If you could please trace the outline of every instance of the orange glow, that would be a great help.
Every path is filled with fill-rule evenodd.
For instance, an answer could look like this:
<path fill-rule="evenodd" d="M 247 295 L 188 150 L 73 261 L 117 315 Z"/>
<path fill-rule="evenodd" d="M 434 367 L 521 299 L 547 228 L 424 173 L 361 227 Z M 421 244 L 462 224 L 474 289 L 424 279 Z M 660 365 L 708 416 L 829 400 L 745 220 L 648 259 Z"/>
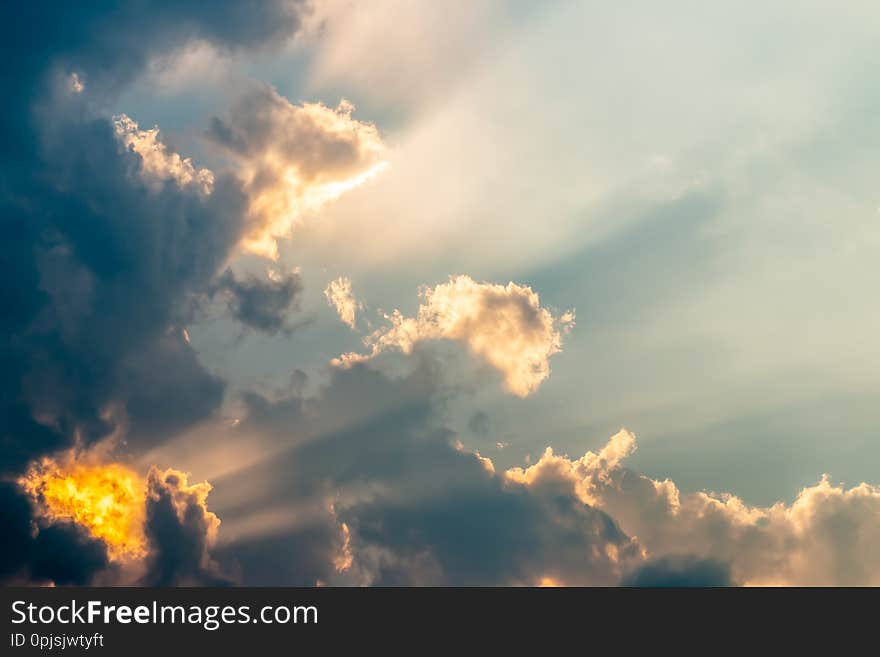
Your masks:
<path fill-rule="evenodd" d="M 536 587 L 546 588 L 544 587 L 550 588 L 561 587 L 565 585 L 558 580 L 552 577 L 546 576 L 540 579 Z"/>
<path fill-rule="evenodd" d="M 19 483 L 34 499 L 46 519 L 53 520 L 69 520 L 84 526 L 97 538 L 101 539 L 107 544 L 109 557 L 116 561 L 143 558 L 148 550 L 144 533 L 145 489 L 143 480 L 133 471 L 119 464 L 90 464 L 78 463 L 64 464 L 45 458 L 40 464 L 32 467 Z"/>

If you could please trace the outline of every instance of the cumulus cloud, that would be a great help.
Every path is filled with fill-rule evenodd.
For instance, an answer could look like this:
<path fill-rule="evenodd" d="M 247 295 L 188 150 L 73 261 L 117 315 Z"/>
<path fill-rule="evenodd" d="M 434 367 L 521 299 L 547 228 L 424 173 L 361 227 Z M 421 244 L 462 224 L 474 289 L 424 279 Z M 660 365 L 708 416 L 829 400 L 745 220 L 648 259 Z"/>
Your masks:
<path fill-rule="evenodd" d="M 299 393 L 273 400 L 251 394 L 243 420 L 231 430 L 233 440 L 260 440 L 271 455 L 227 476 L 224 483 L 240 490 L 256 479 L 262 485 L 243 502 L 237 496 L 229 511 L 230 521 L 245 533 L 218 549 L 223 559 L 235 564 L 243 582 L 270 582 L 273 573 L 294 584 L 328 583 L 389 585 L 520 584 L 663 586 L 713 586 L 771 584 L 804 585 L 872 584 L 880 581 L 880 565 L 875 548 L 880 517 L 880 488 L 864 484 L 850 488 L 832 485 L 827 478 L 801 491 L 792 503 L 755 507 L 728 493 L 683 492 L 671 481 L 654 479 L 625 467 L 637 444 L 633 433 L 621 429 L 600 449 L 574 459 L 547 449 L 532 466 L 501 469 L 476 451 L 462 445 L 457 434 L 445 425 L 445 400 L 436 361 L 424 358 L 413 373 L 397 379 L 358 363 L 332 370 L 330 382 L 311 397 Z M 278 521 L 250 534 L 246 516 L 254 508 L 267 510 Z"/>
<path fill-rule="evenodd" d="M 277 239 L 288 235 L 298 221 L 320 209 L 323 205 L 374 176 L 386 166 L 386 148 L 375 125 L 352 119 L 353 105 L 344 99 L 335 109 L 319 103 L 292 104 L 270 87 L 261 85 L 242 97 L 226 118 L 214 117 L 207 136 L 234 159 L 249 198 L 249 228 L 242 245 L 252 252 L 274 259 L 278 256 Z"/>
<path fill-rule="evenodd" d="M 225 298 L 232 316 L 246 326 L 271 335 L 289 327 L 287 320 L 288 315 L 298 307 L 299 299 L 303 288 L 300 274 L 297 270 L 282 274 L 269 270 L 266 281 L 251 275 L 238 279 L 231 269 L 227 269 L 217 280 L 214 293 L 221 295 Z"/>
<path fill-rule="evenodd" d="M 336 311 L 342 321 L 352 329 L 356 328 L 356 316 L 358 311 L 362 306 L 356 299 L 353 294 L 351 281 L 348 277 L 339 277 L 328 284 L 324 291 L 324 295 L 328 302 Z"/>
<path fill-rule="evenodd" d="M 444 585 L 537 584 L 548 578 L 573 584 L 613 584 L 640 562 L 640 547 L 604 512 L 581 501 L 573 486 L 541 487 L 514 481 L 496 472 L 489 460 L 463 447 L 442 421 L 441 378 L 432 360 L 426 359 L 410 374 L 396 379 L 361 364 L 331 371 L 331 381 L 313 396 L 297 394 L 273 400 L 251 394 L 243 421 L 230 430 L 233 442 L 244 436 L 260 442 L 271 456 L 225 477 L 225 486 L 246 492 L 227 503 L 214 500 L 230 531 L 242 526 L 241 534 L 218 549 L 218 559 L 234 564 L 244 583 L 293 583 Z M 254 508 L 287 520 L 251 531 Z M 259 491 L 246 484 L 260 480 Z"/>
<path fill-rule="evenodd" d="M 153 467 L 148 474 L 147 483 L 145 531 L 151 546 L 145 583 L 154 586 L 191 585 L 215 585 L 229 582 L 209 555 L 209 550 L 216 542 L 220 521 L 216 515 L 207 509 L 207 497 L 212 487 L 206 482 L 189 485 L 187 474 L 172 469 L 162 470 Z"/>
<path fill-rule="evenodd" d="M 95 574 L 107 568 L 109 564 L 106 544 L 92 535 L 82 526 L 68 520 L 50 523 L 45 522 L 42 518 L 33 516 L 31 502 L 18 486 L 10 482 L 0 482 L 0 525 L 3 529 L 3 540 L 0 544 L 0 583 L 52 583 L 60 585 L 82 585 L 90 583 Z"/>
<path fill-rule="evenodd" d="M 55 458 L 44 457 L 17 481 L 18 490 L 0 490 L 7 504 L 5 517 L 13 524 L 32 524 L 37 533 L 30 529 L 16 541 L 16 532 L 12 532 L 12 548 L 23 550 L 24 568 L 14 573 L 1 573 L 59 584 L 70 583 L 135 584 L 161 585 L 222 584 L 229 582 L 209 554 L 216 541 L 220 520 L 207 506 L 207 497 L 212 487 L 206 482 L 190 484 L 186 473 L 172 469 L 162 470 L 152 466 L 145 477 L 121 462 L 109 460 L 108 444 L 86 452 L 70 451 Z M 66 539 L 76 543 L 79 554 L 63 554 L 52 557 L 49 546 L 58 546 Z"/>
<path fill-rule="evenodd" d="M 494 472 L 490 461 L 461 447 L 454 433 L 437 421 L 439 374 L 427 360 L 410 375 L 394 379 L 360 364 L 332 371 L 331 381 L 314 397 L 291 396 L 272 401 L 251 395 L 246 416 L 233 434 L 271 436 L 284 450 L 274 449 L 272 458 L 238 472 L 229 482 L 260 480 L 262 493 L 249 503 L 259 508 L 287 503 L 300 510 L 292 524 L 257 536 L 246 536 L 223 547 L 220 554 L 238 564 L 245 582 L 265 582 L 264 571 L 293 583 L 402 584 L 536 584 L 548 577 L 575 584 L 615 584 L 639 555 L 638 547 L 606 513 L 583 503 L 570 486 L 562 492 L 512 481 Z M 227 520 L 234 525 L 239 514 L 231 509 Z M 314 513 L 302 513 L 312 499 Z"/>
<path fill-rule="evenodd" d="M 364 343 L 372 350 L 367 354 L 347 353 L 334 360 L 334 364 L 344 366 L 368 360 L 392 348 L 408 354 L 421 342 L 432 340 L 451 340 L 464 344 L 470 353 L 502 373 L 506 389 L 515 395 L 524 397 L 535 391 L 550 374 L 549 358 L 562 349 L 562 335 L 574 325 L 574 312 L 569 311 L 555 317 L 541 305 L 538 294 L 529 287 L 510 282 L 506 285 L 477 282 L 467 275 L 451 276 L 449 281 L 420 291 L 423 300 L 415 317 L 406 317 L 397 310 L 385 316 L 391 325 L 368 336 Z"/>
<path fill-rule="evenodd" d="M 827 477 L 801 490 L 791 505 L 780 502 L 768 507 L 751 506 L 732 494 L 703 492 L 682 493 L 672 480 L 659 481 L 625 468 L 622 461 L 636 449 L 635 437 L 624 430 L 611 439 L 603 450 L 574 460 L 554 455 L 551 449 L 531 468 L 511 470 L 506 474 L 529 485 L 574 485 L 580 498 L 612 515 L 626 533 L 639 541 L 649 556 L 667 560 L 660 562 L 666 571 L 683 568 L 673 560 L 685 549 L 693 559 L 709 560 L 729 568 L 731 580 L 744 585 L 868 585 L 880 583 L 880 559 L 873 547 L 880 536 L 880 488 L 863 483 L 849 489 L 831 484 Z M 639 577 L 659 577 L 657 568 L 643 572 Z"/>

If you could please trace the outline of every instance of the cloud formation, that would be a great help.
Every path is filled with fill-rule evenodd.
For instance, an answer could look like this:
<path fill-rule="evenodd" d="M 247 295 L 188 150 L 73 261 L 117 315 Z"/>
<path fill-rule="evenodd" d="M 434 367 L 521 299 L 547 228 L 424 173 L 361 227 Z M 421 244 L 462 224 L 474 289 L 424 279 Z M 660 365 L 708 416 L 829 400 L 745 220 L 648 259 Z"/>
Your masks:
<path fill-rule="evenodd" d="M 208 553 L 216 542 L 220 519 L 207 508 L 207 497 L 212 487 L 206 482 L 188 484 L 188 474 L 172 469 L 161 470 L 152 466 L 145 478 L 123 463 L 111 461 L 101 448 L 88 453 L 69 452 L 57 459 L 45 458 L 16 483 L 28 501 L 11 502 L 11 511 L 32 507 L 39 540 L 29 540 L 27 560 L 42 559 L 26 568 L 27 576 L 37 579 L 40 573 L 49 574 L 43 544 L 56 543 L 66 536 L 74 538 L 81 544 L 89 569 L 84 568 L 74 579 L 82 584 L 98 581 L 105 584 L 190 585 L 215 585 L 229 582 Z M 69 567 L 76 557 L 67 556 Z"/>
<path fill-rule="evenodd" d="M 832 485 L 826 475 L 816 484 L 802 489 L 791 504 L 777 503 L 768 507 L 750 506 L 732 494 L 703 492 L 682 493 L 673 481 L 653 479 L 623 467 L 623 460 L 637 448 L 633 434 L 621 430 L 598 455 L 588 452 L 584 457 L 574 460 L 554 455 L 549 449 L 536 464 L 525 470 L 516 469 L 506 474 L 531 485 L 544 480 L 574 486 L 580 498 L 613 516 L 623 531 L 637 539 L 651 557 L 674 559 L 685 549 L 692 558 L 708 560 L 728 568 L 731 580 L 743 585 L 870 585 L 880 583 L 880 562 L 874 549 L 880 517 L 880 488 L 864 483 L 848 489 Z M 640 576 L 653 577 L 648 570 Z"/>
<path fill-rule="evenodd" d="M 153 467 L 147 475 L 146 513 L 145 529 L 151 548 L 147 564 L 148 570 L 143 583 L 151 586 L 214 585 L 229 583 L 211 557 L 209 551 L 216 541 L 220 522 L 219 518 L 207 508 L 207 497 L 212 487 L 207 482 L 189 484 L 187 474 L 172 469 L 162 470 Z"/>
<path fill-rule="evenodd" d="M 287 316 L 298 307 L 299 299 L 303 289 L 301 277 L 298 271 L 292 271 L 285 274 L 280 274 L 271 270 L 267 273 L 268 280 L 262 280 L 252 275 L 241 278 L 237 278 L 231 269 L 227 269 L 216 281 L 214 292 L 223 296 L 233 317 L 246 326 L 265 333 L 272 334 L 288 328 Z"/>
<path fill-rule="evenodd" d="M 140 156 L 141 173 L 144 179 L 154 184 L 158 190 L 165 181 L 172 180 L 181 188 L 192 187 L 203 194 L 209 194 L 213 191 L 214 181 L 214 173 L 206 168 L 196 168 L 190 158 L 185 158 L 169 150 L 165 144 L 159 140 L 159 128 L 155 126 L 148 130 L 141 130 L 137 123 L 124 113 L 113 117 L 113 125 L 116 136 L 125 147 L 132 150 Z"/>
<path fill-rule="evenodd" d="M 490 461 L 460 446 L 455 433 L 443 425 L 440 375 L 431 360 L 424 360 L 409 376 L 392 378 L 361 364 L 331 371 L 331 381 L 314 396 L 293 395 L 275 400 L 250 395 L 247 415 L 231 431 L 230 440 L 239 441 L 243 435 L 259 441 L 273 455 L 225 478 L 224 484 L 235 490 L 244 482 L 261 481 L 260 491 L 250 490 L 246 505 L 238 498 L 229 510 L 220 509 L 225 525 L 245 527 L 242 535 L 218 549 L 218 559 L 233 563 L 245 583 L 284 582 L 298 584 L 449 585 L 536 584 L 548 578 L 567 583 L 613 585 L 639 562 L 639 548 L 605 512 L 581 501 L 571 481 L 555 486 L 530 485 L 496 474 Z M 255 508 L 287 521 L 247 530 Z"/>
<path fill-rule="evenodd" d="M 311 397 L 298 393 L 273 400 L 251 394 L 243 421 L 231 430 L 230 440 L 257 439 L 271 455 L 226 477 L 224 483 L 234 489 L 258 479 L 261 490 L 244 505 L 239 498 L 227 512 L 231 525 L 243 527 L 243 533 L 217 550 L 223 561 L 234 565 L 244 583 L 268 583 L 273 573 L 291 583 L 400 585 L 617 584 L 632 586 L 825 585 L 870 584 L 880 581 L 880 564 L 874 550 L 880 516 L 880 488 L 864 484 L 847 489 L 824 480 L 801 491 L 792 503 L 755 507 L 730 494 L 697 491 L 685 494 L 670 480 L 656 480 L 625 467 L 637 444 L 634 434 L 622 429 L 599 450 L 574 459 L 547 449 L 532 466 L 501 469 L 477 451 L 466 448 L 445 422 L 446 390 L 434 359 L 421 359 L 415 372 L 396 379 L 360 363 L 332 370 L 330 382 Z M 264 509 L 266 522 L 253 532 L 243 515 Z"/>
<path fill-rule="evenodd" d="M 874 549 L 880 517 L 880 488 L 864 484 L 846 489 L 825 479 L 801 491 L 793 503 L 754 508 L 733 495 L 704 492 L 683 493 L 672 481 L 651 479 L 624 466 L 636 448 L 635 435 L 622 429 L 599 450 L 571 459 L 548 448 L 533 466 L 500 469 L 479 452 L 465 448 L 445 422 L 446 393 L 436 360 L 421 359 L 412 374 L 393 378 L 362 363 L 331 370 L 331 380 L 311 396 L 298 391 L 274 400 L 248 392 L 242 422 L 211 430 L 211 442 L 259 445 L 262 456 L 223 476 L 223 486 L 236 493 L 219 504 L 233 534 L 220 543 L 218 516 L 207 508 L 208 483 L 190 484 L 180 471 L 151 469 L 144 485 L 143 532 L 148 548 L 139 582 L 153 584 L 216 584 L 527 585 L 723 586 L 735 584 L 838 585 L 880 583 L 880 564 Z M 77 539 L 98 574 L 120 557 L 111 535 L 95 527 L 89 514 L 68 512 L 45 484 L 26 488 L 36 501 L 56 511 L 36 515 L 41 530 Z M 99 493 L 115 470 L 41 468 L 42 480 L 65 483 L 64 490 L 81 501 L 95 498 L 87 482 L 96 480 Z M 28 533 L 4 548 L 40 555 Z M 16 573 L 44 572 L 28 557 L 28 564 Z M 75 581 L 92 581 L 84 569 Z M 5 515 L 17 508 L 12 498 Z"/>
<path fill-rule="evenodd" d="M 386 148 L 375 125 L 352 119 L 353 105 L 344 99 L 335 109 L 319 103 L 292 104 L 269 86 L 259 85 L 241 98 L 225 118 L 213 117 L 207 137 L 233 158 L 249 199 L 249 226 L 242 246 L 251 252 L 273 259 L 278 257 L 277 239 L 288 236 L 298 221 L 320 209 L 323 205 L 379 173 L 386 165 Z"/>
<path fill-rule="evenodd" d="M 344 366 L 368 360 L 392 348 L 410 355 L 417 344 L 432 340 L 451 340 L 464 344 L 470 353 L 501 373 L 507 390 L 517 396 L 524 397 L 535 391 L 550 374 L 549 358 L 562 350 L 562 335 L 574 325 L 574 311 L 568 311 L 557 317 L 541 306 L 538 294 L 529 287 L 510 282 L 506 285 L 478 282 L 465 275 L 451 276 L 449 281 L 420 291 L 423 300 L 415 318 L 406 317 L 397 310 L 384 317 L 392 324 L 387 328 L 378 330 L 365 339 L 365 344 L 372 349 L 369 354 L 346 353 L 335 359 L 334 364 Z"/>
<path fill-rule="evenodd" d="M 352 289 L 351 280 L 344 276 L 331 281 L 324 290 L 324 295 L 328 302 L 336 311 L 341 321 L 354 330 L 356 327 L 356 317 L 358 310 L 363 306 L 355 299 Z"/>
<path fill-rule="evenodd" d="M 0 288 L 0 359 L 5 364 L 0 390 L 0 476 L 18 480 L 33 462 L 76 445 L 83 448 L 124 435 L 134 453 L 212 414 L 221 404 L 225 384 L 202 365 L 179 329 L 191 317 L 194 300 L 205 294 L 245 231 L 247 200 L 237 177 L 211 173 L 165 147 L 157 130 L 141 130 L 131 118 L 121 115 L 114 120 L 100 112 L 141 75 L 154 57 L 173 54 L 197 39 L 224 51 L 278 45 L 298 30 L 300 5 L 296 2 L 268 2 L 249 7 L 223 0 L 214 3 L 164 2 L 118 6 L 41 3 L 8 8 L 0 31 L 8 56 L 1 58 L 8 100 L 0 114 L 0 230 L 0 262 L 5 273 Z M 8 537 L 0 577 L 50 580 L 59 583 L 85 583 L 108 562 L 107 543 L 95 537 L 77 520 L 50 521 L 34 512 L 32 499 L 18 487 L 3 489 L 3 534 Z"/>
<path fill-rule="evenodd" d="M 724 587 L 732 585 L 729 565 L 709 559 L 701 559 L 688 555 L 683 556 L 665 557 L 647 562 L 625 577 L 621 583 L 622 586 L 637 587 Z"/>
<path fill-rule="evenodd" d="M 284 330 L 302 291 L 296 272 L 266 280 L 233 275 L 228 261 L 239 246 L 271 259 L 278 256 L 278 240 L 304 217 L 383 170 L 387 150 L 375 126 L 354 119 L 352 104 L 291 103 L 268 86 L 254 87 L 227 115 L 214 119 L 207 135 L 233 165 L 211 171 L 167 147 L 158 128 L 143 129 L 130 116 L 101 113 L 154 61 L 195 43 L 223 51 L 277 45 L 298 29 L 300 4 L 289 2 L 158 2 L 114 7 L 39 3 L 10 9 L 0 31 L 10 56 L 2 58 L 7 102 L 0 117 L 0 264 L 5 275 L 0 283 L 0 529 L 0 578 L 4 582 L 190 584 L 622 584 L 637 585 L 814 584 L 880 584 L 880 488 L 865 483 L 847 489 L 825 477 L 789 502 L 760 508 L 726 493 L 690 492 L 625 467 L 636 438 L 621 430 L 600 451 L 572 459 L 549 448 L 533 466 L 505 470 L 462 442 L 443 405 L 457 391 L 440 382 L 441 359 L 421 360 L 421 347 L 435 341 L 453 341 L 500 374 L 508 391 L 523 398 L 540 387 L 575 315 L 550 311 L 527 285 L 482 283 L 462 275 L 423 291 L 417 315 L 388 314 L 389 326 L 366 337 L 367 354 L 344 354 L 314 394 L 301 383 L 275 397 L 245 391 L 241 419 L 231 424 L 217 417 L 227 384 L 201 363 L 184 330 L 204 298 L 221 294 L 238 322 L 269 334 Z M 216 429 L 210 448 L 228 438 L 245 461 L 234 460 L 217 489 L 230 538 L 221 544 L 219 515 L 207 507 L 208 483 L 191 484 L 182 471 L 153 469 L 144 477 L 119 462 L 62 460 L 63 451 L 124 442 L 127 459 L 200 425 Z M 461 147 L 429 121 L 423 169 L 410 170 L 408 181 L 428 181 L 435 196 L 473 203 L 460 185 L 438 185 L 437 153 L 445 146 L 450 178 L 483 189 L 461 173 Z M 347 279 L 338 279 L 324 292 L 345 323 L 355 328 L 358 308 Z M 371 369 L 369 361 L 388 350 L 412 355 L 416 371 L 396 378 Z M 455 111 L 521 128 L 524 122 L 476 103 L 454 102 Z M 494 142 L 471 166 L 511 186 Z M 528 178 L 578 190 L 576 166 L 560 166 L 555 157 L 547 175 Z M 474 414 L 468 428 L 476 440 L 494 441 L 486 415 Z M 624 241 L 605 254 L 620 274 L 620 253 L 633 245 Z M 561 205 L 560 217 L 582 208 L 581 192 Z M 356 60 L 364 44 L 356 44 L 329 67 Z M 416 209 L 424 210 L 424 195 L 405 185 Z M 515 201 L 545 202 L 526 186 Z M 453 133 L 467 137 L 485 132 L 483 123 Z M 640 267 L 658 239 L 637 250 Z M 660 155 L 653 161 L 664 169 L 672 161 Z M 510 153 L 536 153 L 515 143 Z M 435 98 L 429 83 L 418 97 Z M 696 203 L 696 215 L 716 206 Z M 492 214 L 506 220 L 503 203 Z"/>
<path fill-rule="evenodd" d="M 17 485 L 11 482 L 0 482 L 0 525 L 3 529 L 3 540 L 0 544 L 0 580 L 4 583 L 53 583 L 59 585 L 84 585 L 90 583 L 95 574 L 107 568 L 109 564 L 106 542 L 94 537 L 82 526 L 70 521 L 47 523 L 40 517 L 34 517 L 30 500 Z"/>

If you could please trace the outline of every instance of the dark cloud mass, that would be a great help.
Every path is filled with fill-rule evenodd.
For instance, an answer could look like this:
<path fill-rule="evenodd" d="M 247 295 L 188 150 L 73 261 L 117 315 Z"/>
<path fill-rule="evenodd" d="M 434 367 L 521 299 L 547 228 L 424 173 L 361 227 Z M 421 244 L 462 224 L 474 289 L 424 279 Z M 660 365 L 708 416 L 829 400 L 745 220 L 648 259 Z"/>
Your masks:
<path fill-rule="evenodd" d="M 237 430 L 244 434 L 258 433 L 290 445 L 282 454 L 236 475 L 241 480 L 264 481 L 262 496 L 251 499 L 249 505 L 268 506 L 283 501 L 315 501 L 314 507 L 325 510 L 293 529 L 285 529 L 225 550 L 225 557 L 236 560 L 245 583 L 266 583 L 262 576 L 267 562 L 288 561 L 287 572 L 297 567 L 295 584 L 313 584 L 317 581 L 387 585 L 457 585 L 537 584 L 546 579 L 573 584 L 615 584 L 638 548 L 607 514 L 580 501 L 571 485 L 531 487 L 505 480 L 486 460 L 457 446 L 454 433 L 442 425 L 445 392 L 433 363 L 423 360 L 413 373 L 403 378 L 390 378 L 363 365 L 333 371 L 331 382 L 315 397 L 294 396 L 272 401 L 252 395 L 248 400 L 250 414 Z M 346 535 L 352 563 L 345 569 L 338 568 Z M 223 522 L 233 524 L 239 514 L 222 510 Z M 300 553 L 317 568 L 305 571 Z M 279 550 L 284 544 L 294 555 Z M 236 481 L 223 482 L 235 489 Z"/>
<path fill-rule="evenodd" d="M 291 35 L 298 26 L 297 3 L 231 2 L 17 3 L 4 6 L 2 22 L 4 109 L 0 116 L 0 218 L 0 362 L 4 363 L 0 392 L 0 475 L 16 476 L 30 459 L 71 445 L 76 436 L 85 446 L 124 425 L 133 449 L 208 416 L 221 403 L 224 383 L 204 368 L 178 330 L 191 312 L 194 298 L 206 292 L 241 235 L 245 200 L 237 180 L 220 175 L 210 196 L 180 187 L 173 180 L 147 187 L 139 175 L 145 164 L 135 151 L 120 147 L 109 118 L 101 111 L 125 85 L 134 81 L 154 55 L 166 55 L 197 39 L 224 49 L 271 45 Z M 88 581 L 90 572 L 107 561 L 93 547 L 82 549 L 83 536 L 67 527 L 42 530 L 32 544 L 30 512 L 14 491 L 8 490 L 9 508 L 3 515 L 4 535 L 14 536 L 4 553 L 3 573 L 10 577 L 25 572 L 61 583 Z M 85 85 L 86 94 L 70 90 L 72 72 Z M 79 552 L 88 560 L 73 564 L 68 554 Z"/>
<path fill-rule="evenodd" d="M 622 585 L 633 587 L 725 587 L 733 585 L 729 565 L 710 559 L 703 559 L 691 556 L 679 556 L 662 558 L 645 563 L 623 579 Z"/>
<path fill-rule="evenodd" d="M 296 272 L 275 276 L 267 280 L 262 280 L 254 276 L 248 276 L 238 279 L 231 270 L 227 269 L 218 279 L 214 292 L 225 297 L 231 314 L 245 326 L 261 332 L 272 334 L 289 329 L 287 315 L 298 307 L 299 296 L 303 289 L 300 275 Z"/>
<path fill-rule="evenodd" d="M 53 582 L 60 585 L 88 584 L 95 572 L 108 566 L 107 547 L 100 541 L 90 537 L 85 529 L 70 522 L 58 523 L 47 526 L 33 520 L 30 502 L 12 483 L 0 482 L 0 525 L 3 529 L 3 540 L 0 546 L 0 581 L 19 582 Z"/>
<path fill-rule="evenodd" d="M 229 583 L 209 556 L 210 545 L 215 540 L 219 519 L 205 508 L 205 498 L 210 488 L 206 483 L 188 486 L 184 474 L 173 471 L 160 472 L 154 469 L 148 475 L 145 530 L 152 549 L 148 558 L 148 572 L 143 582 L 150 586 L 195 585 L 220 585 Z"/>

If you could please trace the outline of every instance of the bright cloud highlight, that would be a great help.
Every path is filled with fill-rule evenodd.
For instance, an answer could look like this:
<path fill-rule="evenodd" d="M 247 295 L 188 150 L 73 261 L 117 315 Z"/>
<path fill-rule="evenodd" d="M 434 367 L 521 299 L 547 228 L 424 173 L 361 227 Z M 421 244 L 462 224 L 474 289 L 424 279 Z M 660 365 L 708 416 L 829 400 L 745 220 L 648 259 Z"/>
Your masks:
<path fill-rule="evenodd" d="M 205 168 L 196 168 L 190 158 L 183 158 L 177 153 L 171 151 L 159 140 L 159 128 L 141 129 L 135 121 L 124 113 L 113 117 L 113 127 L 118 140 L 127 148 L 141 156 L 142 166 L 141 173 L 143 178 L 157 187 L 168 180 L 173 180 L 180 188 L 193 188 L 204 194 L 209 194 L 213 191 L 214 181 L 213 172 Z"/>
<path fill-rule="evenodd" d="M 357 311 L 361 308 L 361 304 L 357 301 L 353 294 L 351 280 L 346 277 L 339 277 L 328 284 L 324 291 L 324 295 L 328 302 L 336 311 L 341 321 L 347 325 L 352 329 L 355 329 Z"/>
<path fill-rule="evenodd" d="M 252 92 L 245 95 L 225 118 L 214 117 L 208 133 L 210 139 L 234 159 L 249 196 L 249 229 L 242 246 L 249 251 L 275 260 L 278 256 L 277 239 L 288 236 L 298 221 L 316 212 L 327 203 L 372 178 L 387 166 L 386 147 L 375 125 L 352 119 L 354 105 L 343 99 L 335 109 L 319 103 L 292 104 L 269 86 L 260 86 Z"/>
<path fill-rule="evenodd" d="M 556 317 L 540 305 L 539 295 L 529 287 L 511 282 L 505 285 L 475 281 L 467 275 L 460 275 L 432 288 L 423 288 L 420 293 L 423 300 L 415 317 L 407 317 L 396 310 L 385 317 L 392 326 L 376 331 L 365 339 L 365 345 L 371 348 L 370 354 L 347 353 L 334 360 L 334 364 L 344 366 L 370 359 L 385 351 L 396 349 L 408 355 L 420 343 L 429 340 L 452 340 L 464 344 L 470 353 L 501 373 L 507 390 L 516 396 L 524 397 L 535 391 L 550 374 L 549 358 L 562 350 L 562 335 L 574 326 L 574 311 L 568 311 Z"/>

